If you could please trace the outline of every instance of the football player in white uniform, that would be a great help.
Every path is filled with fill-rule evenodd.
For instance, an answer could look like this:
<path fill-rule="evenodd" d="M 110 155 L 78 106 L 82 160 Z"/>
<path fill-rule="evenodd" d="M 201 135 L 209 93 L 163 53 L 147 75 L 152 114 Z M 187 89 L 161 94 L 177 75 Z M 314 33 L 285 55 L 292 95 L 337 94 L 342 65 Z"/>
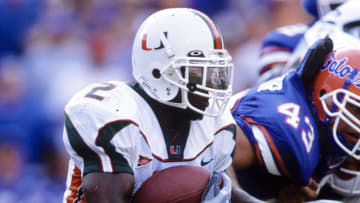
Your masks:
<path fill-rule="evenodd" d="M 224 186 L 219 193 L 214 195 L 215 202 L 225 202 L 231 197 L 238 198 L 237 193 L 231 192 L 231 182 L 224 172 L 230 166 L 235 145 L 235 124 L 229 111 L 224 111 L 231 95 L 233 67 L 230 56 L 224 47 L 222 36 L 212 21 L 204 14 L 196 10 L 183 8 L 173 8 L 157 12 L 146 19 L 140 27 L 134 40 L 132 58 L 134 76 L 137 82 L 131 85 L 116 81 L 111 81 L 100 84 L 93 84 L 76 94 L 65 107 L 65 127 L 63 137 L 64 143 L 71 157 L 68 171 L 67 188 L 64 194 L 64 202 L 128 202 L 143 182 L 155 172 L 170 167 L 180 165 L 191 165 L 205 168 L 216 174 L 220 174 L 224 182 Z M 208 197 L 202 197 L 207 202 L 211 202 Z"/>

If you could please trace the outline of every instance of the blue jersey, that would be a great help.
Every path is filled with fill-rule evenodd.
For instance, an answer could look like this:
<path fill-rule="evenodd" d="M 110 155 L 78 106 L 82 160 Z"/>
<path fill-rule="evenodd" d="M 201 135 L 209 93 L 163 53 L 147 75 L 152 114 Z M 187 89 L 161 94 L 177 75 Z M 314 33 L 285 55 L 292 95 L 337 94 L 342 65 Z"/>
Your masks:
<path fill-rule="evenodd" d="M 318 181 L 333 169 L 337 168 L 339 164 L 334 163 L 338 160 L 338 156 L 330 153 L 322 153 L 323 148 L 320 148 L 320 138 L 318 128 L 310 107 L 306 98 L 306 94 L 299 76 L 295 72 L 291 72 L 286 75 L 279 77 L 256 86 L 251 89 L 246 93 L 240 93 L 233 98 L 235 101 L 232 110 L 233 116 L 240 127 L 250 142 L 257 158 L 257 162 L 248 169 L 237 171 L 237 174 L 240 185 L 251 194 L 259 198 L 271 198 L 277 196 L 281 188 L 286 184 L 293 183 L 300 186 L 309 185 L 310 177 Z M 342 160 L 336 163 L 342 163 Z"/>
<path fill-rule="evenodd" d="M 265 72 L 270 69 L 274 65 L 285 65 L 292 52 L 293 52 L 300 41 L 303 38 L 304 34 L 312 24 L 296 24 L 292 25 L 281 27 L 267 34 L 264 39 L 262 43 L 261 53 L 259 58 L 259 62 L 258 71 L 261 74 Z"/>

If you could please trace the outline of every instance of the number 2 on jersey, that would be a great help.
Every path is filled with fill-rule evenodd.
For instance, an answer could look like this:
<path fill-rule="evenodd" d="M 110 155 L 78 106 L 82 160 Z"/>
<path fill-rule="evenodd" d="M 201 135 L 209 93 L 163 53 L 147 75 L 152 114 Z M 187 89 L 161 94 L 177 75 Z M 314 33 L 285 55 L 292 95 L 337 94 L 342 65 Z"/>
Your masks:
<path fill-rule="evenodd" d="M 98 86 L 91 89 L 85 96 L 86 97 L 95 99 L 101 101 L 105 98 L 104 97 L 97 94 L 95 93 L 98 91 L 108 91 L 114 89 L 116 86 L 114 84 L 108 83 L 101 83 L 105 85 L 103 86 Z"/>
<path fill-rule="evenodd" d="M 300 111 L 300 107 L 298 104 L 292 103 L 285 103 L 278 106 L 278 112 L 286 116 L 285 121 L 285 123 L 291 126 L 296 129 L 299 127 L 300 121 L 299 113 Z M 315 137 L 314 133 L 314 129 L 308 117 L 304 115 L 304 119 L 306 124 L 309 128 L 310 130 L 306 132 L 305 131 L 304 129 L 301 129 L 301 137 L 307 153 L 310 153 Z"/>

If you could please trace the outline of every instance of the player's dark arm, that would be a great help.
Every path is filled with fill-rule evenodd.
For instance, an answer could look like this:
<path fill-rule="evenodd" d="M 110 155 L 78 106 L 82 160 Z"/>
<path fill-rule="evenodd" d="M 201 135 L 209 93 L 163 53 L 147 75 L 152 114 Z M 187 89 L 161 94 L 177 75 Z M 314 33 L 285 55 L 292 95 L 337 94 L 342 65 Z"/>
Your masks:
<path fill-rule="evenodd" d="M 283 187 L 279 193 L 278 199 L 282 202 L 295 203 L 300 202 L 304 202 L 312 200 L 315 200 L 317 197 L 318 184 L 315 180 L 311 179 L 308 185 L 306 186 L 297 186 L 294 184 L 288 184 Z"/>
<path fill-rule="evenodd" d="M 226 171 L 226 172 L 231 179 L 232 181 L 232 185 L 231 202 L 234 203 L 264 203 L 264 202 L 252 196 L 243 190 L 241 188 L 237 180 L 236 175 L 232 166 L 230 166 Z"/>
<path fill-rule="evenodd" d="M 251 166 L 255 160 L 255 153 L 252 147 L 250 142 L 242 130 L 239 126 L 237 126 L 236 133 L 236 147 L 233 159 L 233 164 L 232 164 L 235 170 L 241 169 L 245 169 Z"/>
<path fill-rule="evenodd" d="M 233 186 L 232 189 L 232 195 L 231 202 L 234 203 L 265 203 L 265 202 L 254 197 L 249 194 L 240 188 Z"/>
<path fill-rule="evenodd" d="M 235 176 L 234 168 L 237 169 L 244 169 L 250 166 L 255 160 L 255 155 L 251 145 L 249 141 L 241 129 L 237 125 L 236 134 L 236 147 L 232 166 L 231 166 L 227 169 L 227 173 L 232 180 L 232 195 L 231 202 L 236 203 L 236 202 L 247 203 L 257 203 L 264 202 L 252 196 L 243 190 L 242 190 L 237 181 L 236 174 Z"/>
<path fill-rule="evenodd" d="M 127 173 L 122 173 L 114 174 L 93 172 L 95 173 L 90 173 L 86 175 L 83 179 L 83 188 L 85 199 L 87 203 L 98 203 L 102 202 L 111 203 L 128 203 L 130 199 L 133 190 L 134 182 L 134 175 Z"/>

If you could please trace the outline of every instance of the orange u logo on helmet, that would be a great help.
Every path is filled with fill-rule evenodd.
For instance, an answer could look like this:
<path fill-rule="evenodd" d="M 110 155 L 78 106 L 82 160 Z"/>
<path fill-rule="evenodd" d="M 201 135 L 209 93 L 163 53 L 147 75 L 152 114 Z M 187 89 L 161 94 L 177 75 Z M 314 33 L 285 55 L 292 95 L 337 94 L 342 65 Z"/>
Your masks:
<path fill-rule="evenodd" d="M 144 51 L 148 51 L 157 50 L 164 48 L 163 42 L 162 42 L 160 38 L 159 37 L 160 45 L 158 47 L 152 48 L 147 47 L 147 37 L 148 37 L 146 33 L 144 35 L 143 33 L 142 40 L 142 48 Z M 169 33 L 165 32 L 164 33 L 164 34 L 167 39 L 167 34 Z"/>

